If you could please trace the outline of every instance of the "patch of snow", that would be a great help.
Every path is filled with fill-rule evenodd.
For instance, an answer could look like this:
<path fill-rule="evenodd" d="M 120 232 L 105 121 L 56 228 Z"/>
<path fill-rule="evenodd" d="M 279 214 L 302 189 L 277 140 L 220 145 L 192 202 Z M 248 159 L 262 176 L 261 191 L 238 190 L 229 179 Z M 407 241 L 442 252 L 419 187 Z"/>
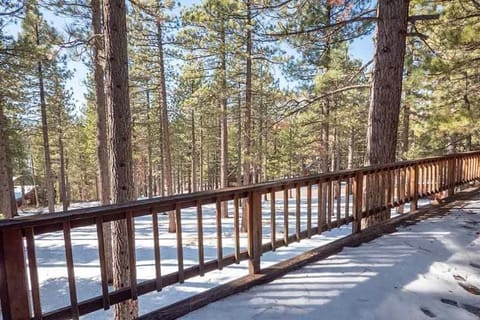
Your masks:
<path fill-rule="evenodd" d="M 338 254 L 312 264 L 265 285 L 255 287 L 245 292 L 229 297 L 186 315 L 182 319 L 227 319 L 234 313 L 237 320 L 248 319 L 356 319 L 365 320 L 388 319 L 434 319 L 478 320 L 480 316 L 480 301 L 477 295 L 463 288 L 469 286 L 480 287 L 480 201 L 471 201 L 462 209 L 453 209 L 450 215 L 427 220 L 411 226 L 400 228 L 398 232 L 384 236 L 355 248 L 346 248 Z"/>

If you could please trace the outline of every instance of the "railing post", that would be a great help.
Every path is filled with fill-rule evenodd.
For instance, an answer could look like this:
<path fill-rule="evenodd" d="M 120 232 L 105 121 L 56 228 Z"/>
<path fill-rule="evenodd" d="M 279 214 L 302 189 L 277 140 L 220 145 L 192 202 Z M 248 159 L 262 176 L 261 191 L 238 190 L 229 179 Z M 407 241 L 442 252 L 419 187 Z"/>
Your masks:
<path fill-rule="evenodd" d="M 260 262 L 262 251 L 262 217 L 261 194 L 257 192 L 253 191 L 249 192 L 247 204 L 248 216 L 248 243 L 249 265 L 249 272 L 251 276 L 260 272 Z"/>
<path fill-rule="evenodd" d="M 363 176 L 362 172 L 359 172 L 355 175 L 354 180 L 353 194 L 354 200 L 353 198 L 354 203 L 353 208 L 353 218 L 354 220 L 352 224 L 352 233 L 359 233 L 361 230 L 361 225 L 363 206 L 362 199 L 363 201 Z"/>
<path fill-rule="evenodd" d="M 1 301 L 3 320 L 22 320 L 30 318 L 30 314 L 28 294 L 27 273 L 25 262 L 23 240 L 21 229 L 0 230 L 0 299 Z"/>
<path fill-rule="evenodd" d="M 414 163 L 413 173 L 413 177 L 411 177 L 413 185 L 413 198 L 410 203 L 410 212 L 417 210 L 418 206 L 419 186 L 419 168 L 418 163 Z"/>
<path fill-rule="evenodd" d="M 454 195 L 455 187 L 455 180 L 456 162 L 456 158 L 457 157 L 453 156 L 447 161 L 449 161 L 448 168 L 448 191 L 447 196 L 449 197 Z"/>

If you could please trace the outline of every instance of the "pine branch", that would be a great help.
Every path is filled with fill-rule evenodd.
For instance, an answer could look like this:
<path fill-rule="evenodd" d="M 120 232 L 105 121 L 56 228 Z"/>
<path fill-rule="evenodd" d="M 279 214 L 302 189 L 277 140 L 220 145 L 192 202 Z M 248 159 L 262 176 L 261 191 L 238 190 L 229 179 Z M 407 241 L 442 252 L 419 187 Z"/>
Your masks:
<path fill-rule="evenodd" d="M 370 84 L 362 84 L 358 85 L 352 85 L 343 87 L 323 94 L 312 98 L 305 99 L 299 100 L 293 99 L 287 102 L 287 104 L 295 104 L 295 109 L 283 115 L 279 120 L 275 121 L 272 125 L 273 126 L 277 124 L 283 120 L 295 114 L 303 111 L 309 107 L 314 103 L 325 98 L 345 91 L 363 89 L 370 88 Z"/>

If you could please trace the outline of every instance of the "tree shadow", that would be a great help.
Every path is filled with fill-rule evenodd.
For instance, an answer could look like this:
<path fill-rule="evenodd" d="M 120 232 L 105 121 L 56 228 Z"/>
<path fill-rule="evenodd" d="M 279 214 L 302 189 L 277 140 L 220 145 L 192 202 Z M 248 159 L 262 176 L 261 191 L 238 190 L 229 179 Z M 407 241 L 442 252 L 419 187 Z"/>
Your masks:
<path fill-rule="evenodd" d="M 410 319 L 477 319 L 480 308 L 478 296 L 461 286 L 462 278 L 478 286 L 480 282 L 479 272 L 475 267 L 476 263 L 480 263 L 480 239 L 478 235 L 480 219 L 479 215 L 469 215 L 459 210 L 452 210 L 451 215 L 441 218 L 434 218 L 420 222 L 416 225 L 401 227 L 399 231 L 354 248 L 346 248 L 338 254 L 312 264 L 265 285 L 253 288 L 243 293 L 229 297 L 186 315 L 184 319 L 224 319 L 234 313 L 237 319 Z M 472 225 L 478 228 L 465 228 Z"/>

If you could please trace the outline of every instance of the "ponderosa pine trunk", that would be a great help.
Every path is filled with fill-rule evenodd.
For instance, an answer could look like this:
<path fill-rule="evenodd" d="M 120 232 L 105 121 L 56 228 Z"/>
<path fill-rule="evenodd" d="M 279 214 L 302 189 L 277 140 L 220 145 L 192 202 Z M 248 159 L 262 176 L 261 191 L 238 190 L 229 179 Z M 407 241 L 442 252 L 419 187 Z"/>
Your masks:
<path fill-rule="evenodd" d="M 110 204 L 111 194 L 111 184 L 108 145 L 108 132 L 107 115 L 105 95 L 105 75 L 101 59 L 102 52 L 104 51 L 104 46 L 102 22 L 101 0 L 91 0 L 92 18 L 92 24 L 94 37 L 93 42 L 93 68 L 95 87 L 95 98 L 97 121 L 96 120 L 97 134 L 96 138 L 97 144 L 96 149 L 99 172 L 100 194 L 100 201 L 102 205 L 106 205 Z M 104 242 L 106 261 L 112 261 L 112 237 L 111 222 L 103 223 Z M 107 263 L 107 278 L 109 283 L 113 283 L 113 271 L 111 263 Z"/>
<path fill-rule="evenodd" d="M 160 118 L 162 130 L 162 137 L 164 173 L 163 175 L 165 179 L 166 187 L 166 195 L 169 196 L 173 195 L 173 179 L 172 174 L 171 151 L 168 116 L 167 101 L 164 58 L 162 21 L 161 17 L 157 17 L 156 23 L 157 31 L 157 45 L 159 64 L 159 91 L 160 97 L 159 101 L 160 105 Z M 168 231 L 171 233 L 176 232 L 175 214 L 173 211 L 169 213 L 169 226 Z"/>
<path fill-rule="evenodd" d="M 9 150 L 7 128 L 7 121 L 4 114 L 2 103 L 0 100 L 0 213 L 5 218 L 9 219 L 14 217 L 17 213 L 14 191 L 14 186 L 12 176 L 12 169 Z"/>
<path fill-rule="evenodd" d="M 252 95 L 252 35 L 251 28 L 246 28 L 246 75 L 245 100 L 244 121 L 243 138 L 244 136 L 243 153 L 243 185 L 249 185 L 251 182 L 251 121 Z M 244 203 L 242 212 L 241 231 L 246 233 L 248 224 L 248 217 L 245 203 Z M 246 7 L 247 13 L 246 25 L 251 27 L 251 4 L 250 0 L 246 0 Z"/>
<path fill-rule="evenodd" d="M 65 153 L 63 139 L 63 133 L 64 132 L 60 131 L 58 139 L 59 146 L 60 160 L 60 180 L 59 182 L 60 196 L 62 204 L 62 208 L 65 213 L 68 209 L 69 203 L 67 195 L 66 178 L 66 172 Z"/>
<path fill-rule="evenodd" d="M 191 124 L 192 146 L 191 144 L 192 156 L 191 155 L 192 163 L 191 161 L 192 171 L 191 177 L 192 191 L 197 193 L 198 189 L 198 180 L 197 176 L 198 168 L 198 162 L 196 142 L 196 136 L 195 115 L 195 110 L 196 109 L 192 108 L 191 113 Z"/>
<path fill-rule="evenodd" d="M 133 163 L 132 155 L 131 126 L 132 128 L 129 96 L 126 14 L 125 0 L 104 0 L 104 25 L 105 43 L 106 77 L 105 85 L 106 91 L 106 98 L 109 120 L 109 127 L 110 149 L 112 201 L 117 204 L 134 200 Z M 132 285 L 129 263 L 129 251 L 127 239 L 127 225 L 126 220 L 120 220 L 112 223 L 113 243 L 113 284 L 115 289 L 120 289 Z M 128 300 L 114 305 L 114 318 L 118 320 L 122 319 L 136 319 L 138 312 L 138 302 L 133 300 Z"/>
<path fill-rule="evenodd" d="M 347 169 L 351 169 L 353 168 L 354 154 L 355 134 L 355 130 L 353 126 L 349 129 L 348 151 L 347 162 Z"/>
<path fill-rule="evenodd" d="M 370 103 L 368 120 L 367 143 L 366 165 L 374 165 L 390 163 L 395 161 L 396 157 L 397 135 L 401 102 L 403 73 L 406 44 L 407 27 L 409 4 L 409 0 L 379 0 L 377 11 L 376 46 Z M 372 206 L 381 206 L 384 202 L 385 188 L 389 188 L 391 181 L 387 180 L 374 185 L 366 192 Z M 386 210 L 364 220 L 364 226 L 369 226 L 389 218 L 390 210 Z"/>
<path fill-rule="evenodd" d="M 147 119 L 147 135 L 148 133 L 147 142 L 147 150 L 148 172 L 148 188 L 147 192 L 148 198 L 152 198 L 154 193 L 153 188 L 153 157 L 152 134 L 152 127 L 150 114 L 151 110 L 150 101 L 150 92 L 147 87 L 146 94 Z"/>
<path fill-rule="evenodd" d="M 225 26 L 223 21 L 221 32 L 222 41 L 221 48 L 221 78 L 220 109 L 220 188 L 224 188 L 228 187 L 228 139 L 227 116 L 227 86 L 226 43 L 226 39 Z M 221 208 L 221 216 L 226 218 L 228 215 L 227 201 L 223 201 Z"/>
<path fill-rule="evenodd" d="M 55 210 L 55 199 L 54 180 L 52 168 L 51 164 L 50 147 L 49 141 L 48 126 L 45 95 L 44 82 L 43 65 L 40 60 L 37 64 L 37 74 L 39 82 L 40 107 L 41 113 L 41 117 L 44 158 L 45 164 L 45 174 L 46 196 L 48 207 L 49 213 L 53 213 Z M 37 42 L 38 46 L 41 43 Z M 38 39 L 38 33 L 37 36 Z"/>

